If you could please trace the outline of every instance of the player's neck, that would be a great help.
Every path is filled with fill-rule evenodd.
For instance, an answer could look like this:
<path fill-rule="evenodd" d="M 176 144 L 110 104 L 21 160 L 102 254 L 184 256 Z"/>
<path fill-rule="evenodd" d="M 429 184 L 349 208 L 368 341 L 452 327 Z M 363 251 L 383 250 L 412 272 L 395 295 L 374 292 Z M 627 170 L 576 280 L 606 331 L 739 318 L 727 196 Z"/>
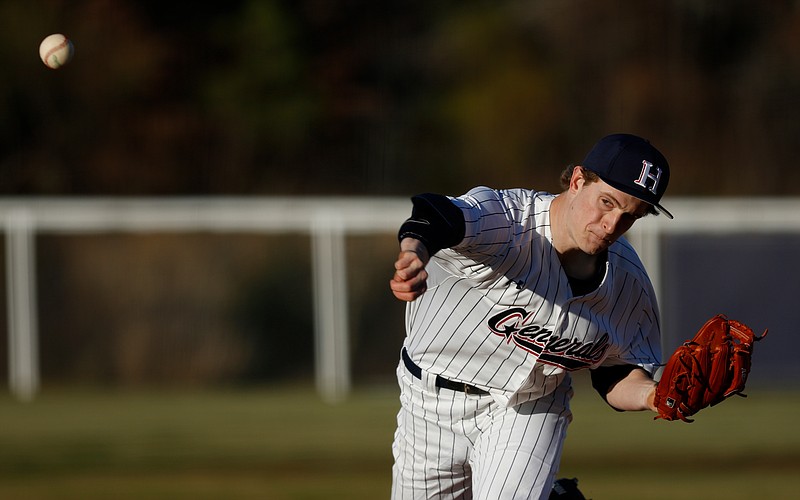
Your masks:
<path fill-rule="evenodd" d="M 587 254 L 578 250 L 574 250 L 563 253 L 558 253 L 559 259 L 565 274 L 571 278 L 582 280 L 590 279 L 596 276 L 604 263 L 606 259 L 606 253 L 593 255 Z"/>
<path fill-rule="evenodd" d="M 583 254 L 570 236 L 568 229 L 565 215 L 566 205 L 566 194 L 562 193 L 554 198 L 550 207 L 550 222 L 551 244 L 563 261 L 566 256 L 570 260 L 574 258 L 580 259 L 581 256 L 576 254 Z"/>

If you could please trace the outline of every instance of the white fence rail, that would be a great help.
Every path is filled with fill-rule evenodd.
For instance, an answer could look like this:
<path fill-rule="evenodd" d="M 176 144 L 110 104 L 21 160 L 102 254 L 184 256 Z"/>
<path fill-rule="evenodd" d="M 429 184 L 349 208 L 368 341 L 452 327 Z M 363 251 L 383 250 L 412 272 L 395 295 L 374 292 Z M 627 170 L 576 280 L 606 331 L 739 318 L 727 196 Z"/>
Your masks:
<path fill-rule="evenodd" d="M 39 389 L 39 381 L 35 242 L 38 234 L 66 233 L 70 234 L 116 232 L 199 232 L 301 233 L 310 235 L 312 243 L 312 267 L 315 321 L 315 373 L 317 388 L 324 399 L 335 402 L 345 396 L 350 388 L 345 237 L 349 235 L 376 233 L 394 233 L 409 213 L 410 203 L 406 198 L 286 198 L 282 198 L 70 199 L 0 199 L 0 220 L 6 236 L 6 265 L 7 269 L 9 385 L 12 393 L 24 401 L 35 397 Z M 675 221 L 662 217 L 650 218 L 638 223 L 629 236 L 648 268 L 658 291 L 661 279 L 660 235 L 670 233 L 800 232 L 800 199 L 669 199 L 664 201 L 675 216 Z"/>

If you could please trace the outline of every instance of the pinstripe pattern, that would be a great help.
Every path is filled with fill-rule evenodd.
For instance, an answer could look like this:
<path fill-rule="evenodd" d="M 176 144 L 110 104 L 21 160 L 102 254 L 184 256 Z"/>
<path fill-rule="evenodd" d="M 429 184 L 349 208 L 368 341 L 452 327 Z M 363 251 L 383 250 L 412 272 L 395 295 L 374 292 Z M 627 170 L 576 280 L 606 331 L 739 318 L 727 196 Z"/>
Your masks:
<path fill-rule="evenodd" d="M 426 266 L 428 290 L 406 308 L 406 348 L 411 359 L 423 370 L 422 380 L 410 376 L 402 364 L 398 368 L 402 402 L 393 448 L 395 457 L 393 499 L 472 498 L 547 498 L 555 475 L 569 420 L 570 372 L 607 364 L 637 364 L 652 373 L 661 357 L 658 307 L 650 281 L 634 249 L 622 237 L 609 248 L 605 274 L 599 287 L 586 295 L 574 296 L 551 241 L 550 208 L 554 195 L 522 189 L 500 190 L 479 187 L 451 201 L 464 212 L 466 226 L 465 239 L 455 247 L 438 252 Z M 436 374 L 491 391 L 488 397 L 438 389 L 431 383 Z"/>
<path fill-rule="evenodd" d="M 393 449 L 394 458 L 392 496 L 393 500 L 454 499 L 483 499 L 540 498 L 548 497 L 557 470 L 567 426 L 572 417 L 568 406 L 572 393 L 568 379 L 548 396 L 513 407 L 502 407 L 493 402 L 491 396 L 475 396 L 453 391 L 435 389 L 408 375 L 403 366 L 398 366 L 398 373 L 401 389 L 401 405 Z"/>

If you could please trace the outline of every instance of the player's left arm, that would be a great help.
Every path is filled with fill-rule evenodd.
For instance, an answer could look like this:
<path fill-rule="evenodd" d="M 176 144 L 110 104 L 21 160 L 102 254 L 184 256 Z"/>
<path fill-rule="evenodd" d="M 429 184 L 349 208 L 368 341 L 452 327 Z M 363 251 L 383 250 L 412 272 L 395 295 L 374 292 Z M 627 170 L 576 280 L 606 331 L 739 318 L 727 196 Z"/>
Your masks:
<path fill-rule="evenodd" d="M 656 383 L 647 371 L 635 365 L 627 365 L 602 366 L 591 370 L 592 385 L 611 407 L 619 411 L 640 411 L 647 410 L 656 411 L 654 400 Z"/>

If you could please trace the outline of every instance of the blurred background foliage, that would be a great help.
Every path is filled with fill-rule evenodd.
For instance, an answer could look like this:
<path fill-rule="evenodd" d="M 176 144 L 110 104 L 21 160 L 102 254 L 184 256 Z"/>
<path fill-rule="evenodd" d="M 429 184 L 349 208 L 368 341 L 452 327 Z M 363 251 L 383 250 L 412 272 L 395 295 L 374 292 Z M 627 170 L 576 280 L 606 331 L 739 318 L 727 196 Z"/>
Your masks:
<path fill-rule="evenodd" d="M 577 162 L 600 136 L 624 130 L 650 138 L 669 157 L 673 172 L 669 196 L 775 196 L 800 194 L 795 118 L 800 114 L 800 4 L 793 0 L 636 0 L 438 1 L 402 0 L 231 0 L 224 2 L 129 0 L 0 0 L 0 57 L 4 67 L 0 93 L 0 196 L 367 195 L 406 196 L 426 190 L 458 195 L 476 184 L 558 190 L 557 175 L 568 163 Z M 44 379 L 139 383 L 261 380 L 311 369 L 311 330 L 308 243 L 294 238 L 106 235 L 97 237 L 39 238 L 39 278 Z M 385 285 L 395 250 L 390 237 L 353 244 L 351 287 L 360 294 L 354 306 L 355 369 L 392 371 L 402 333 L 402 308 L 390 299 Z M 38 42 L 54 31 L 68 35 L 76 46 L 75 60 L 61 70 L 48 70 L 38 58 Z"/>
<path fill-rule="evenodd" d="M 9 195 L 270 194 L 409 194 L 425 188 L 457 193 L 477 183 L 559 189 L 554 179 L 564 165 L 579 160 L 597 138 L 609 132 L 628 131 L 644 135 L 665 151 L 675 170 L 670 195 L 773 195 L 798 193 L 794 118 L 800 110 L 800 13 L 794 0 L 555 1 L 241 0 L 202 3 L 118 0 L 0 1 L 0 55 L 6 68 L 0 86 L 0 193 Z M 51 32 L 63 32 L 74 40 L 77 56 L 70 66 L 52 72 L 37 59 L 38 41 Z"/>

